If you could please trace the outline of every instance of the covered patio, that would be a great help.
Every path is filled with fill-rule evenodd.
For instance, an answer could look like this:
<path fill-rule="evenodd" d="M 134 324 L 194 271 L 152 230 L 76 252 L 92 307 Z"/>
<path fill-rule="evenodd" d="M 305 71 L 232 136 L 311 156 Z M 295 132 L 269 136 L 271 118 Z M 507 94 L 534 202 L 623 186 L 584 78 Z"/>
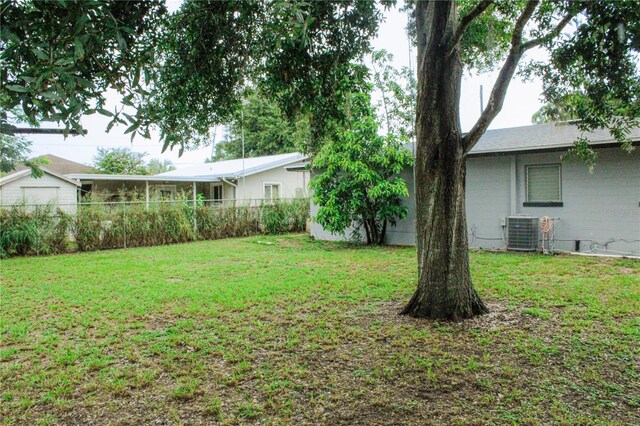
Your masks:
<path fill-rule="evenodd" d="M 99 174 L 69 174 L 69 178 L 80 181 L 79 196 L 80 201 L 87 199 L 99 199 L 103 201 L 120 201 L 143 200 L 148 204 L 155 201 L 182 199 L 192 200 L 194 204 L 199 200 L 203 201 L 208 204 L 220 204 L 234 199 L 235 183 L 228 181 L 203 176 L 195 177 L 175 177 L 151 175 L 121 175 Z"/>

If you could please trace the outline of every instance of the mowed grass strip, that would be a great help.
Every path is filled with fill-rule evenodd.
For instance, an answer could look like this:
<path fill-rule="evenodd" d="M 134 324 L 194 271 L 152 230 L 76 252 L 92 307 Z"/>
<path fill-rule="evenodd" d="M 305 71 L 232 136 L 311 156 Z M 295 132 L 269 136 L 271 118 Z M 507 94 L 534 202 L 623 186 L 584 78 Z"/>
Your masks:
<path fill-rule="evenodd" d="M 629 260 L 473 252 L 471 256 L 475 283 L 493 313 L 461 324 L 429 322 L 396 315 L 413 291 L 416 278 L 415 248 L 365 248 L 310 240 L 304 235 L 234 239 L 155 247 L 1 261 L 0 416 L 5 424 L 253 424 L 550 424 L 640 424 L 640 262 Z"/>

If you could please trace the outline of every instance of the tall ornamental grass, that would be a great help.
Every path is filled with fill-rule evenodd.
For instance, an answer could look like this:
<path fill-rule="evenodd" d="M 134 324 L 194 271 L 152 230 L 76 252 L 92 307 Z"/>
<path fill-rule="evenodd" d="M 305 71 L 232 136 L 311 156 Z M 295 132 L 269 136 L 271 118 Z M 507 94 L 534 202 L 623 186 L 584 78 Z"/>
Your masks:
<path fill-rule="evenodd" d="M 264 204 L 259 207 L 207 205 L 200 201 L 194 206 L 191 200 L 151 203 L 148 207 L 145 202 L 122 203 L 79 203 L 76 215 L 67 214 L 49 205 L 32 210 L 24 206 L 15 206 L 8 209 L 0 209 L 0 257 L 53 254 L 74 251 L 89 251 L 131 247 L 154 246 L 200 240 L 211 240 L 265 234 L 277 234 L 304 231 L 309 212 L 309 201 L 302 199 Z"/>
<path fill-rule="evenodd" d="M 15 205 L 8 209 L 0 209 L 0 257 L 35 255 L 43 255 L 63 253 L 68 251 L 74 223 L 74 217 L 50 205 L 39 206 L 35 208 L 24 205 Z"/>

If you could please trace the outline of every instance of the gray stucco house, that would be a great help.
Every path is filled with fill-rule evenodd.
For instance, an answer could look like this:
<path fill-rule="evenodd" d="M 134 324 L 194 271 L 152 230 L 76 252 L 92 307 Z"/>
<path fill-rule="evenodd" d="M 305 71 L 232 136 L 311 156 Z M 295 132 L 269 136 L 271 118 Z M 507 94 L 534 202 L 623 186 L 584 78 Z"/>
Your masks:
<path fill-rule="evenodd" d="M 542 249 L 545 238 L 544 248 L 606 254 L 640 255 L 640 148 L 628 153 L 622 150 L 606 129 L 584 135 L 573 123 L 551 123 L 487 131 L 469 155 L 467 166 L 467 217 L 470 247 L 482 248 Z M 415 208 L 413 169 L 404 171 L 403 176 L 408 183 L 410 196 L 403 201 L 410 209 L 407 218 L 387 230 L 387 243 L 402 245 L 415 245 Z M 585 164 L 577 160 L 562 162 L 561 157 L 579 136 L 586 136 L 597 153 L 596 165 L 591 173 Z M 319 239 L 339 240 L 345 237 L 327 232 L 318 223 L 312 222 L 311 235 Z M 542 233 L 539 220 L 544 217 L 550 218 L 553 225 L 548 233 Z M 635 128 L 630 135 L 635 147 L 640 144 L 640 128 Z M 312 217 L 317 211 L 317 206 L 311 205 Z"/>

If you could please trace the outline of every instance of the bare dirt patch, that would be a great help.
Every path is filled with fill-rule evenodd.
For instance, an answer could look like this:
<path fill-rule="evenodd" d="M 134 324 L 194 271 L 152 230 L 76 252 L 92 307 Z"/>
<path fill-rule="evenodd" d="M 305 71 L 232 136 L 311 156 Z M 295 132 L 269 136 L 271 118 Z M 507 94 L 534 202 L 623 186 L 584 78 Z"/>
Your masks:
<path fill-rule="evenodd" d="M 459 330 L 492 330 L 504 328 L 525 328 L 537 323 L 539 323 L 539 319 L 529 314 L 523 312 L 522 308 L 510 308 L 506 303 L 498 301 L 492 301 L 487 303 L 489 310 L 488 314 L 480 316 L 457 323 L 451 322 L 447 322 L 441 323 Z M 404 301 L 393 301 L 380 304 L 379 308 L 374 315 L 382 318 L 391 323 L 406 324 L 431 327 L 435 324 L 440 324 L 438 321 L 416 318 L 400 314 L 406 302 Z"/>

